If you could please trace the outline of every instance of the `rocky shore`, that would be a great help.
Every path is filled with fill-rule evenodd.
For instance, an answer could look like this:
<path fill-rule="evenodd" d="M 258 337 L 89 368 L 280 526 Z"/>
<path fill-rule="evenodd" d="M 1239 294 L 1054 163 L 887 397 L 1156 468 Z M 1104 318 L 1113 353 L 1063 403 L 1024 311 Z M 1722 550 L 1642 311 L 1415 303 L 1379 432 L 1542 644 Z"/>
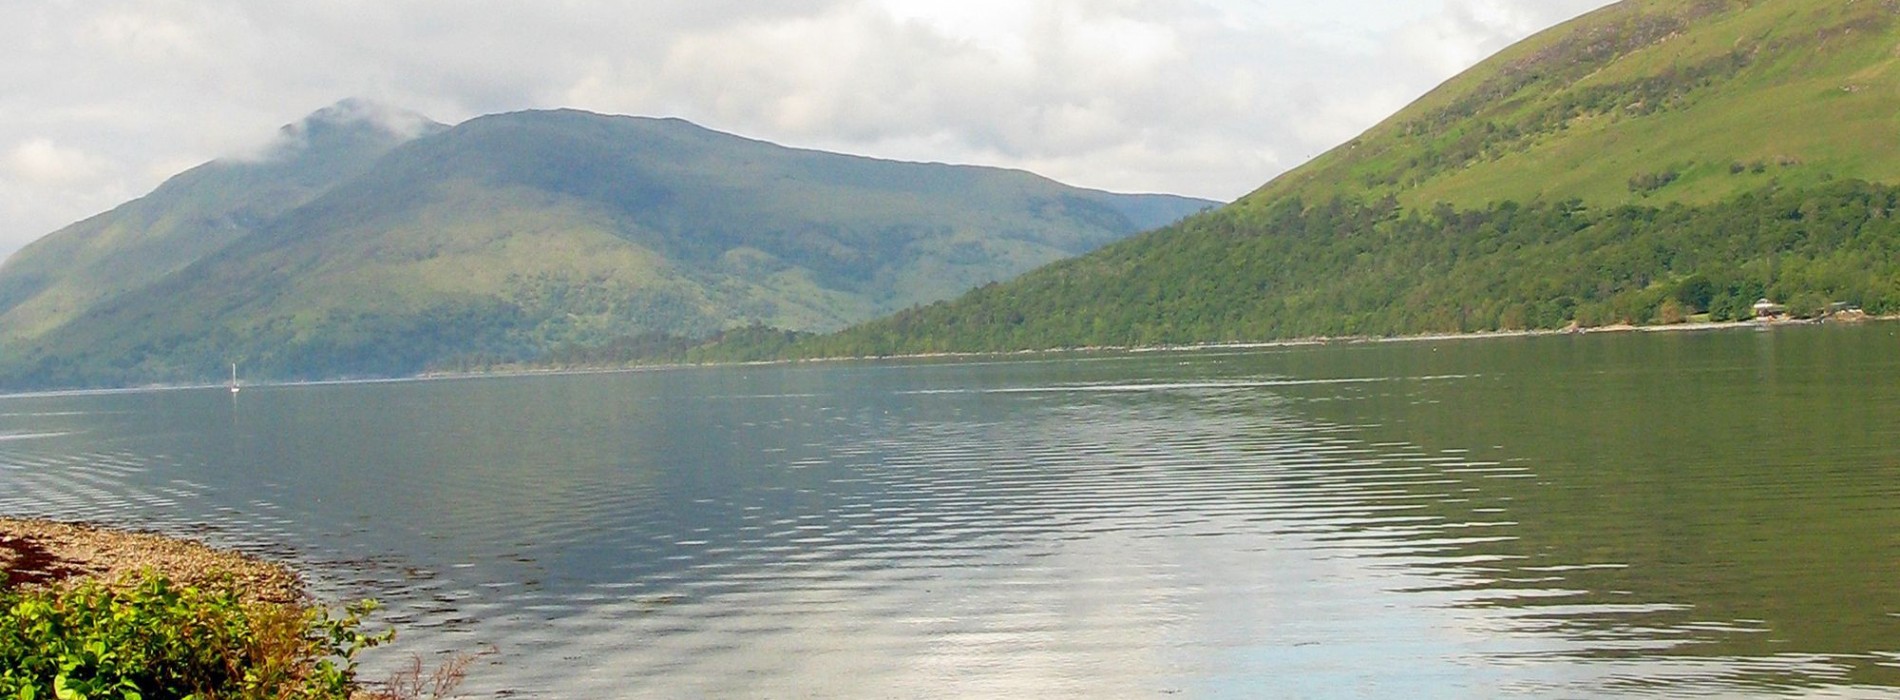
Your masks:
<path fill-rule="evenodd" d="M 230 580 L 244 597 L 259 603 L 308 604 L 299 576 L 284 566 L 234 552 L 217 549 L 198 542 L 154 534 L 43 520 L 0 517 L 0 589 L 53 585 L 85 577 L 112 583 L 149 568 L 182 585 L 201 585 Z"/>

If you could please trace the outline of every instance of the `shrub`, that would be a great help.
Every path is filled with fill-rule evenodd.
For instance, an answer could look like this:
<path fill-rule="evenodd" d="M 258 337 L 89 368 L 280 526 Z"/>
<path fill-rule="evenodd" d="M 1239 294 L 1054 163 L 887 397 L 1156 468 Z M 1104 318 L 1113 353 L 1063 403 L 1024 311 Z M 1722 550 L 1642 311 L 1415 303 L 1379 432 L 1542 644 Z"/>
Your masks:
<path fill-rule="evenodd" d="M 1644 195 L 1661 189 L 1681 178 L 1681 173 L 1673 168 L 1660 172 L 1654 172 L 1644 173 L 1631 177 L 1628 182 L 1628 188 L 1630 192 Z"/>
<path fill-rule="evenodd" d="M 149 573 L 113 586 L 89 579 L 66 587 L 0 592 L 0 698 L 26 700 L 182 698 L 205 700 L 228 698 L 349 698 L 356 685 L 356 654 L 390 639 L 393 633 L 364 634 L 360 621 L 377 606 L 373 601 L 358 602 L 338 618 L 322 608 L 243 601 L 233 587 L 179 587 L 161 575 Z"/>

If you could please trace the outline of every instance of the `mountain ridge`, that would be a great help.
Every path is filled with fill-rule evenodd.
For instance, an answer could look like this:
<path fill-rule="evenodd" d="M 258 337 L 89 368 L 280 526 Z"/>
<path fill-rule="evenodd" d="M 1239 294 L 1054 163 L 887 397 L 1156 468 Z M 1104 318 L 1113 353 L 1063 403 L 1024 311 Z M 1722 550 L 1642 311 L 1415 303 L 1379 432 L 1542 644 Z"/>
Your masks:
<path fill-rule="evenodd" d="M 107 245 L 113 261 L 148 264 L 144 275 L 66 309 L 67 315 L 30 333 L 17 324 L 1 334 L 0 383 L 61 386 L 210 380 L 229 362 L 245 362 L 252 377 L 297 379 L 403 375 L 454 364 L 532 361 L 552 353 L 650 336 L 700 337 L 753 323 L 822 331 L 955 294 L 1165 223 L 1214 203 L 1169 195 L 1122 195 L 1071 187 L 1024 171 L 889 161 L 782 146 L 714 131 L 683 120 L 603 115 L 575 110 L 535 110 L 477 117 L 452 127 L 421 126 L 411 138 L 364 151 L 326 147 L 337 120 L 403 134 L 362 106 L 344 103 L 285 131 L 313 145 L 275 150 L 276 160 L 206 164 L 142 199 L 93 219 L 134 233 L 165 234 L 124 218 L 143 207 L 177 217 L 171 198 L 199 177 L 247 180 L 222 199 L 186 203 L 194 221 L 245 222 L 216 230 L 159 263 Z M 84 227 L 58 231 L 0 271 L 0 289 L 34 290 L 20 271 L 44 266 L 45 252 L 84 237 Z"/>

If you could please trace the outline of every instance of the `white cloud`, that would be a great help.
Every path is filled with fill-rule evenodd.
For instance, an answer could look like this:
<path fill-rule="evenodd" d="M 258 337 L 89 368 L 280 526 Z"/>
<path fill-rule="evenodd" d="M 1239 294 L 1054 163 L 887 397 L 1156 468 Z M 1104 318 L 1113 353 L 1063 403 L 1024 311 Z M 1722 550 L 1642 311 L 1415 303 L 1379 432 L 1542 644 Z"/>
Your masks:
<path fill-rule="evenodd" d="M 133 194 L 123 186 L 123 179 L 114 162 L 62 144 L 50 138 L 38 137 L 20 142 L 0 154 L 0 219 L 15 230 L 0 229 L 0 233 L 14 238 L 0 238 L 0 251 L 8 252 L 55 228 L 119 204 Z"/>
<path fill-rule="evenodd" d="M 212 27 L 205 16 L 166 16 L 163 9 L 157 6 L 110 5 L 94 16 L 78 38 L 83 45 L 95 51 L 115 53 L 133 60 L 155 62 L 202 58 L 207 48 L 201 34 Z"/>
<path fill-rule="evenodd" d="M 1433 72 L 1450 76 L 1559 19 L 1572 16 L 1605 4 L 1594 0 L 1561 0 L 1537 5 L 1511 0 L 1447 0 L 1441 13 L 1398 30 L 1396 39 L 1405 57 L 1425 63 Z"/>
<path fill-rule="evenodd" d="M 500 110 L 568 106 L 604 112 L 686 117 L 713 128 L 795 145 L 882 156 L 1020 167 L 1086 186 L 1232 198 L 1366 128 L 1457 70 L 1540 27 L 1604 4 L 1609 0 L 1330 0 L 1324 3 L 1235 0 L 710 0 L 627 3 L 610 0 L 428 2 L 424 0 L 103 0 L 97 2 L 0 3 L 0 144 L 13 144 L 0 186 L 8 219 L 0 227 L 0 253 L 156 185 L 173 166 L 256 149 L 310 110 L 353 95 L 419 111 L 446 123 Z"/>
<path fill-rule="evenodd" d="M 102 169 L 97 160 L 81 151 L 60 146 L 49 139 L 37 138 L 19 144 L 7 154 L 6 165 L 9 175 L 28 185 L 63 185 L 84 181 L 95 176 Z"/>
<path fill-rule="evenodd" d="M 949 4 L 938 0 L 882 0 L 869 3 L 873 7 L 880 9 L 897 22 L 918 25 L 936 34 L 992 53 L 1011 54 L 1026 60 L 1030 44 L 1018 29 L 1030 23 L 1036 9 L 1034 4 L 1017 0 L 966 0 Z"/>

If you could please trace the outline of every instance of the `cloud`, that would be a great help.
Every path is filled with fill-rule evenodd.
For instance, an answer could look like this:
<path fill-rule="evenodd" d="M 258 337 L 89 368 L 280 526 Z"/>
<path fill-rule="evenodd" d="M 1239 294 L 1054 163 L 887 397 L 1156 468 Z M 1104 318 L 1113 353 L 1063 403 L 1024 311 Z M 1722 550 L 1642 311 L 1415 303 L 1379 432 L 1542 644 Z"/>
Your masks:
<path fill-rule="evenodd" d="M 0 230 L 0 234 L 18 235 L 10 240 L 0 237 L 0 251 L 8 252 L 59 226 L 98 212 L 124 201 L 129 192 L 119 184 L 120 178 L 113 162 L 45 137 L 34 137 L 18 143 L 0 154 L 0 221 L 11 222 L 17 231 Z"/>
<path fill-rule="evenodd" d="M 1538 4 L 1533 4 L 1508 0 L 1447 0 L 1441 13 L 1403 28 L 1395 34 L 1403 55 L 1426 65 L 1435 74 L 1452 75 L 1519 40 L 1558 21 L 1607 4 L 1596 0 L 1559 0 Z"/>
<path fill-rule="evenodd" d="M 14 230 L 0 229 L 0 234 L 11 238 L 0 238 L 0 251 L 8 252 L 55 228 L 99 212 L 125 201 L 133 192 L 124 186 L 124 176 L 116 162 L 58 142 L 50 138 L 36 137 L 20 142 L 0 153 L 0 221 L 9 222 Z"/>
<path fill-rule="evenodd" d="M 31 185 L 62 185 L 84 181 L 95 176 L 102 168 L 96 159 L 81 151 L 60 146 L 49 139 L 37 138 L 19 144 L 8 153 L 5 161 L 8 174 L 13 179 Z"/>
<path fill-rule="evenodd" d="M 485 113 L 549 107 L 688 118 L 710 127 L 787 144 L 887 157 L 1020 167 L 1084 186 L 1232 198 L 1359 132 L 1470 63 L 1541 27 L 1605 3 L 1609 0 L 1332 0 L 1326 3 L 1269 3 L 1256 0 L 784 0 L 679 0 L 631 3 L 608 0 L 427 2 L 423 0 L 102 0 L 90 3 L 0 3 L 0 119 L 0 144 L 14 144 L 1 183 L 11 217 L 0 228 L 0 253 L 151 187 L 169 165 L 257 151 L 309 111 L 350 96 L 415 110 L 448 123 Z"/>
<path fill-rule="evenodd" d="M 420 113 L 361 98 L 348 98 L 316 111 L 302 121 L 283 126 L 271 140 L 255 148 L 226 156 L 233 160 L 257 162 L 286 160 L 311 147 L 313 139 L 322 138 L 313 132 L 326 127 L 369 125 L 398 141 L 419 137 L 431 130 L 446 127 Z"/>
<path fill-rule="evenodd" d="M 1024 167 L 1077 184 L 1125 190 L 1163 190 L 1229 199 L 1356 134 L 1469 64 L 1542 26 L 1604 2 L 1600 0 L 1533 3 L 1523 0 L 1454 0 L 1435 10 L 1377 0 L 1341 0 L 1353 14 L 1281 10 L 1259 4 L 1194 0 L 1035 0 L 946 4 L 919 0 L 836 2 L 808 15 L 707 25 L 673 39 L 658 62 L 599 63 L 563 96 L 565 102 L 607 111 L 663 112 L 773 140 L 867 154 Z M 1371 14 L 1375 5 L 1406 10 Z"/>
<path fill-rule="evenodd" d="M 1010 3 L 1007 11 L 977 12 L 936 4 L 886 0 L 836 4 L 821 14 L 787 22 L 756 22 L 708 29 L 676 40 L 658 66 L 605 66 L 568 95 L 569 102 L 623 108 L 647 104 L 721 127 L 800 144 L 900 157 L 956 160 L 1028 167 L 1065 179 L 1086 173 L 1120 173 L 1115 179 L 1080 184 L 1148 190 L 1183 189 L 1174 182 L 1138 174 L 1149 165 L 1176 172 L 1214 168 L 1211 157 L 1243 162 L 1273 150 L 1250 143 L 1261 135 L 1252 122 L 1279 81 L 1259 67 L 1256 55 L 1289 46 L 1225 27 L 1218 16 L 1196 3 L 1043 1 Z M 1162 163 L 1162 153 L 1193 155 L 1192 166 Z M 1230 195 L 1251 186 L 1230 183 L 1219 189 Z M 1184 189 L 1206 191 L 1206 182 Z"/>

